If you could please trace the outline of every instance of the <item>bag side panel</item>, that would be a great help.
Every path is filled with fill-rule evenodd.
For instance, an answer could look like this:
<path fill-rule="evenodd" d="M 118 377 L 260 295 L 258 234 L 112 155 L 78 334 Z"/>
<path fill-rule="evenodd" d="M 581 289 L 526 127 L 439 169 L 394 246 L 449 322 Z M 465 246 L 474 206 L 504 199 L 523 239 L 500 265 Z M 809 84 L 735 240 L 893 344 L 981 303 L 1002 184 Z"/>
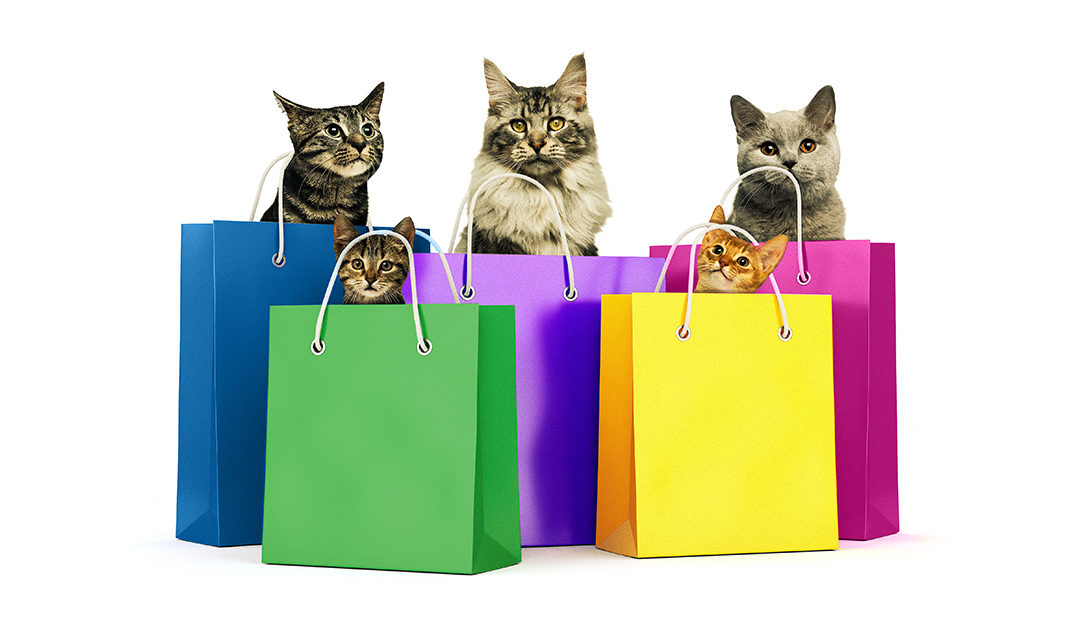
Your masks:
<path fill-rule="evenodd" d="M 867 499 L 868 503 L 866 537 L 870 539 L 897 533 L 899 528 L 898 482 L 896 333 L 895 245 L 891 243 L 873 243 L 871 251 L 870 360 L 870 405 L 867 444 Z"/>

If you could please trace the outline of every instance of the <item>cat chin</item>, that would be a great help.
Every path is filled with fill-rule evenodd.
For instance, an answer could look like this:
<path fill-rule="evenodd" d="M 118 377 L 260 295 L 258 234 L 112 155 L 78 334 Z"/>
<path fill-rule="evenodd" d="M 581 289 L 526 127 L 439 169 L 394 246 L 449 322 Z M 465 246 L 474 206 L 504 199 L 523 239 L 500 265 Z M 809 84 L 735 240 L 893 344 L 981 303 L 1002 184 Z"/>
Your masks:
<path fill-rule="evenodd" d="M 327 163 L 325 167 L 336 174 L 342 177 L 355 177 L 367 173 L 371 165 L 362 159 L 358 159 L 347 165 L 340 165 L 336 163 Z"/>

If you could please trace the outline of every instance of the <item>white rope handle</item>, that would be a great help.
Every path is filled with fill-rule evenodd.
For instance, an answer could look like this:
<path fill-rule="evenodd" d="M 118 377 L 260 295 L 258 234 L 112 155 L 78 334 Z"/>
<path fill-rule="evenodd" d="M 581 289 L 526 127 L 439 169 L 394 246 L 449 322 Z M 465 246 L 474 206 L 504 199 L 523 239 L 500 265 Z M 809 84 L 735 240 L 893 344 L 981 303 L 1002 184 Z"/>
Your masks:
<path fill-rule="evenodd" d="M 424 337 L 419 314 L 414 258 L 412 247 L 404 236 L 391 230 L 383 231 L 376 231 L 372 230 L 358 236 L 349 242 L 339 255 L 336 262 L 321 304 L 315 328 L 315 335 L 310 347 L 313 354 L 318 356 L 325 352 L 325 343 L 321 338 L 323 322 L 331 293 L 342 263 L 349 250 L 362 240 L 374 236 L 391 236 L 400 240 L 405 244 L 409 260 L 409 277 L 414 322 L 417 339 L 416 349 L 421 356 L 426 356 L 431 352 L 432 346 L 431 341 Z M 457 289 L 452 277 L 448 262 L 442 250 L 432 239 L 422 232 L 415 232 L 433 244 L 441 258 L 454 298 L 455 303 L 460 303 L 457 297 Z"/>
<path fill-rule="evenodd" d="M 271 259 L 273 264 L 278 267 L 282 267 L 285 263 L 284 248 L 284 207 L 283 196 L 284 178 L 288 162 L 280 168 L 277 192 L 278 218 L 278 251 Z M 280 162 L 293 156 L 294 152 L 290 151 L 280 155 L 272 160 L 267 166 L 261 176 L 248 221 L 254 221 L 258 210 L 263 188 L 271 170 Z M 367 213 L 366 225 L 370 230 L 372 225 L 370 209 Z"/>
<path fill-rule="evenodd" d="M 757 247 L 759 244 L 756 239 L 748 232 L 736 226 L 707 223 L 691 227 L 683 231 L 669 249 L 657 283 L 654 292 L 659 292 L 677 247 L 688 234 L 699 230 L 703 231 L 690 246 L 690 252 L 687 300 L 684 321 L 676 330 L 676 335 L 679 340 L 685 341 L 690 338 L 690 321 L 692 308 L 694 271 L 696 267 L 695 248 L 699 247 L 705 235 L 711 230 L 724 230 L 732 234 L 741 234 Z M 774 277 L 771 273 L 769 279 L 772 285 L 779 308 L 782 322 L 778 335 L 782 341 L 790 341 L 792 334 L 781 292 Z"/>
<path fill-rule="evenodd" d="M 480 194 L 489 184 L 501 179 L 514 178 L 522 180 L 538 188 L 545 194 L 555 215 L 560 235 L 568 276 L 568 286 L 563 292 L 564 298 L 568 301 L 574 301 L 578 296 L 570 253 L 563 223 L 556 200 L 549 190 L 536 180 L 525 175 L 514 173 L 502 173 L 491 177 L 482 182 L 471 196 L 471 200 L 463 201 L 458 211 L 453 228 L 451 244 L 452 249 L 457 236 L 463 210 L 468 207 L 468 226 L 466 257 L 466 280 L 461 291 L 462 296 L 466 301 L 470 300 L 476 295 L 472 285 L 472 253 L 473 217 L 476 203 Z"/>
<path fill-rule="evenodd" d="M 720 206 L 726 206 L 729 195 L 744 179 L 753 174 L 765 171 L 776 171 L 785 175 L 794 185 L 796 197 L 797 227 L 797 251 L 799 272 L 796 277 L 798 284 L 805 286 L 810 282 L 811 276 L 805 269 L 802 235 L 803 206 L 801 188 L 795 176 L 788 169 L 772 166 L 761 166 L 747 171 L 734 180 L 725 191 L 721 199 Z"/>

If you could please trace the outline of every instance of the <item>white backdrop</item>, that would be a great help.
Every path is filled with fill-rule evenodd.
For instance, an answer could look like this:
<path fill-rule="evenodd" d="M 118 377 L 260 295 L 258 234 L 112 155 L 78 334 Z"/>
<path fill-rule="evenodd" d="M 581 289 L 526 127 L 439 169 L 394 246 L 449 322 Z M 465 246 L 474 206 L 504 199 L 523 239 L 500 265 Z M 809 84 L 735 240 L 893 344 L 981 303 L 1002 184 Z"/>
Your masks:
<path fill-rule="evenodd" d="M 1062 270 L 1077 223 L 1075 159 L 1078 153 L 1075 4 L 1065 2 L 741 3 L 592 3 L 470 2 L 415 4 L 386 2 L 266 2 L 244 8 L 221 2 L 19 4 L 6 8 L 0 40 L 3 61 L 0 259 L 4 296 L 2 480 L 5 581 L 0 609 L 7 622 L 193 622 L 566 620 L 683 621 L 969 622 L 1066 620 L 1065 591 L 1076 588 L 1076 383 L 1073 272 Z M 311 107 L 357 102 L 384 79 L 385 162 L 371 184 L 373 216 L 387 225 L 408 214 L 444 242 L 480 143 L 486 103 L 481 60 L 488 55 L 518 84 L 549 84 L 581 50 L 588 62 L 588 95 L 616 214 L 598 239 L 602 254 L 639 255 L 706 217 L 736 170 L 728 97 L 738 92 L 765 110 L 800 108 L 824 83 L 835 86 L 843 160 L 838 186 L 848 209 L 848 237 L 897 242 L 902 535 L 865 544 L 843 543 L 839 552 L 634 561 L 586 547 L 526 551 L 521 566 L 473 577 L 259 565 L 259 548 L 212 549 L 172 539 L 174 519 L 180 223 L 246 218 L 258 174 L 268 159 L 290 147 L 271 89 Z"/>

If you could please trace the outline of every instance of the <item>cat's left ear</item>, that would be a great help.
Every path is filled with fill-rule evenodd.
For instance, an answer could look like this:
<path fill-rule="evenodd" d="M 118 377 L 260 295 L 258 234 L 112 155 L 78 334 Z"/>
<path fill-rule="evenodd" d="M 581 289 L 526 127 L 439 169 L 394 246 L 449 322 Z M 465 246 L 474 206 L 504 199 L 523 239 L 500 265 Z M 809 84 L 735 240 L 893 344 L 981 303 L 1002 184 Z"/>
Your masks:
<path fill-rule="evenodd" d="M 410 247 L 414 245 L 415 229 L 413 220 L 407 216 L 396 225 L 393 229 L 393 231 L 398 233 L 408 240 Z"/>
<path fill-rule="evenodd" d="M 830 130 L 834 126 L 836 109 L 834 89 L 831 86 L 827 85 L 818 92 L 804 110 L 804 115 L 814 124 L 825 130 Z"/>
<path fill-rule="evenodd" d="M 360 234 L 349 219 L 344 215 L 339 214 L 335 220 L 333 229 L 335 256 L 339 256 L 348 244 Z"/>
<path fill-rule="evenodd" d="M 372 117 L 378 117 L 383 99 L 385 82 L 380 82 L 372 91 L 358 106 L 362 110 L 368 115 Z"/>
<path fill-rule="evenodd" d="M 555 93 L 573 105 L 575 109 L 579 110 L 586 106 L 586 66 L 583 54 L 578 54 L 570 60 L 563 73 L 553 87 Z"/>
<path fill-rule="evenodd" d="M 757 248 L 762 262 L 765 273 L 771 273 L 776 267 L 782 259 L 786 251 L 786 247 L 789 241 L 787 235 L 778 235 Z"/>

